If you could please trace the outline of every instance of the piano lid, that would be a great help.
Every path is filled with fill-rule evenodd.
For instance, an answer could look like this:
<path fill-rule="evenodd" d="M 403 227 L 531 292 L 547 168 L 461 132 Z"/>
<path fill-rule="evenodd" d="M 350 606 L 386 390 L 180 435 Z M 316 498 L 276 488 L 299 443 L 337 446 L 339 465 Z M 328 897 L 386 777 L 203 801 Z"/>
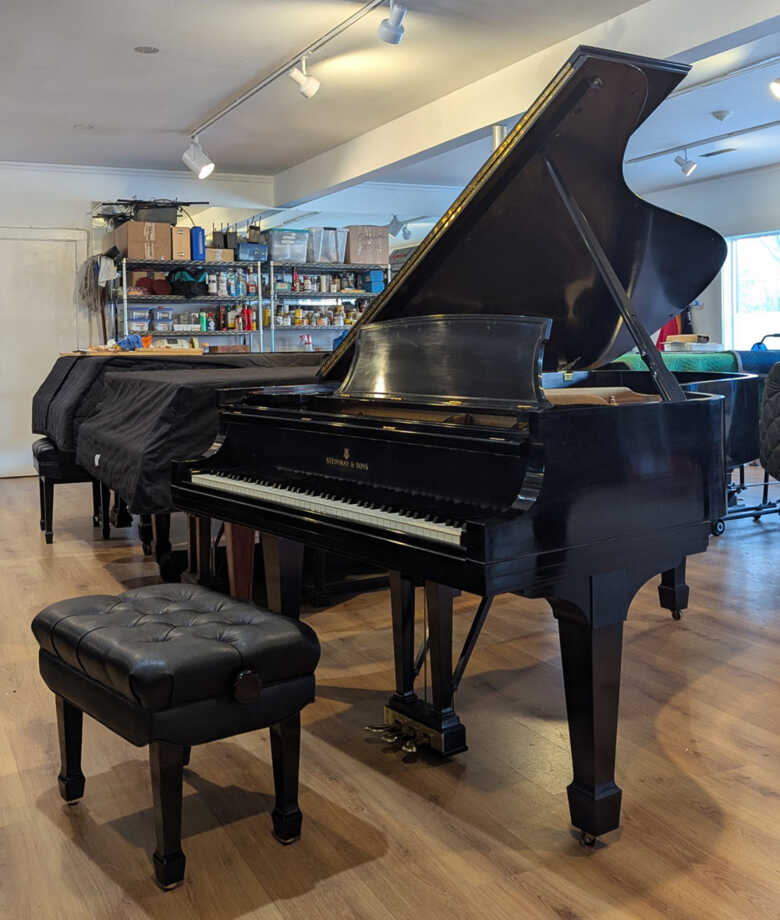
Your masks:
<path fill-rule="evenodd" d="M 552 318 L 551 337 L 544 354 L 544 370 L 587 369 L 607 363 L 636 343 L 561 195 L 561 184 L 582 212 L 630 300 L 631 309 L 649 332 L 654 332 L 691 302 L 714 279 L 726 255 L 725 242 L 716 231 L 642 201 L 628 188 L 623 177 L 623 154 L 631 133 L 681 81 L 689 69 L 688 65 L 580 46 L 473 179 L 336 350 L 320 367 L 320 379 L 344 379 L 360 326 L 375 321 L 436 314 L 512 314 Z"/>

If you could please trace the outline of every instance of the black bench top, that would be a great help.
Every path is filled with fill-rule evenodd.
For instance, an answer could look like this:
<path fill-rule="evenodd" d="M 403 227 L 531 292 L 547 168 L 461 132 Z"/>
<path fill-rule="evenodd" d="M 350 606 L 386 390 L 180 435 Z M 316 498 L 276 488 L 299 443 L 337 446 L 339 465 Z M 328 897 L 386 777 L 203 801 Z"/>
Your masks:
<path fill-rule="evenodd" d="M 41 649 L 92 680 L 150 711 L 159 711 L 202 700 L 230 695 L 237 675 L 247 670 L 256 672 L 263 686 L 313 674 L 319 659 L 320 647 L 314 631 L 306 624 L 230 598 L 199 586 L 166 584 L 133 589 L 117 596 L 99 595 L 74 598 L 54 603 L 37 614 L 31 627 Z"/>

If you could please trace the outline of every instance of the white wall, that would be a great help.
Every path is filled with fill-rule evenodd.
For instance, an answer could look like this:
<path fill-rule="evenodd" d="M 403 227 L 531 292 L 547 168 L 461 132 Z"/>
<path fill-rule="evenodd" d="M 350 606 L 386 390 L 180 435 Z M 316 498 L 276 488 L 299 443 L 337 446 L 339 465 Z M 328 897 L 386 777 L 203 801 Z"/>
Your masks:
<path fill-rule="evenodd" d="M 175 198 L 186 201 L 207 201 L 222 208 L 242 208 L 254 210 L 273 204 L 273 181 L 271 177 L 222 175 L 216 174 L 206 182 L 200 182 L 186 171 L 160 171 L 68 166 L 24 164 L 0 162 L 0 227 L 70 228 L 89 229 L 92 202 L 122 198 Z"/>
<path fill-rule="evenodd" d="M 642 195 L 645 199 L 659 206 L 706 224 L 726 236 L 772 231 L 780 229 L 780 165 L 710 180 L 704 180 Z M 692 312 L 695 331 L 710 335 L 711 341 L 722 342 L 722 323 L 721 281 L 719 275 L 699 298 L 704 309 Z"/>

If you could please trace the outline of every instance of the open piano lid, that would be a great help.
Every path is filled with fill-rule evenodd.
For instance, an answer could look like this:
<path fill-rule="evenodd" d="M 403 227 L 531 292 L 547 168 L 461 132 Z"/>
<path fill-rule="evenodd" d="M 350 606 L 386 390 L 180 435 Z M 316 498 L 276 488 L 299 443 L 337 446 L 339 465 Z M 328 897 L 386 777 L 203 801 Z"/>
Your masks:
<path fill-rule="evenodd" d="M 600 366 L 633 347 L 638 336 L 629 329 L 565 203 L 565 196 L 575 201 L 628 296 L 631 310 L 647 331 L 654 332 L 691 302 L 714 278 L 725 259 L 726 244 L 714 230 L 654 206 L 635 196 L 623 179 L 623 154 L 630 135 L 680 82 L 689 70 L 688 65 L 580 46 L 466 188 L 320 369 L 320 379 L 343 379 L 349 367 L 358 330 L 367 322 L 437 314 L 514 314 L 552 318 L 551 338 L 544 351 L 543 370 L 584 369 Z M 553 173 L 565 189 L 563 198 Z"/>

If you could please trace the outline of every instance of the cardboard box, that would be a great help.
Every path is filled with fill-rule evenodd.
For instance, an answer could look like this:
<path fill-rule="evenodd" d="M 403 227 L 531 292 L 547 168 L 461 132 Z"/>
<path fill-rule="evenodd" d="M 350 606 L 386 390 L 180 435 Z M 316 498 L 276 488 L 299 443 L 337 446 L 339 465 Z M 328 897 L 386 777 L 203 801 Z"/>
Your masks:
<path fill-rule="evenodd" d="M 347 241 L 345 262 L 353 264 L 387 264 L 389 260 L 389 236 L 387 226 L 353 225 L 348 227 L 349 232 Z"/>
<path fill-rule="evenodd" d="M 151 259 L 158 260 L 171 260 L 171 229 L 169 224 L 139 221 L 127 221 L 114 230 L 113 243 L 122 255 L 131 260 Z"/>
<path fill-rule="evenodd" d="M 171 238 L 171 259 L 179 261 L 191 261 L 191 240 L 189 227 L 180 227 L 174 226 L 170 228 Z"/>
<path fill-rule="evenodd" d="M 207 248 L 205 250 L 205 262 L 230 262 L 234 261 L 234 250 L 230 249 L 216 248 Z"/>

